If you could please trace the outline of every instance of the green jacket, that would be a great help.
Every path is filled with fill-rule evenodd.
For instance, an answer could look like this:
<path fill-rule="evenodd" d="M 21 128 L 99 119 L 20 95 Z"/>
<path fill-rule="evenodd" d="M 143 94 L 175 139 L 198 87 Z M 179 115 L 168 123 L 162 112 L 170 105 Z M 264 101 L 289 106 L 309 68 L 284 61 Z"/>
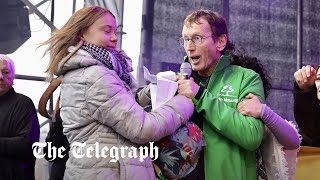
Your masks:
<path fill-rule="evenodd" d="M 230 56 L 225 55 L 220 58 L 220 60 L 210 78 L 207 88 L 200 88 L 193 100 L 195 107 L 195 111 L 199 113 L 204 118 L 203 123 L 203 131 L 206 144 L 204 154 L 205 180 L 211 179 L 218 180 L 252 180 L 256 179 L 256 166 L 255 151 L 260 144 L 263 136 L 264 127 L 262 122 L 258 119 L 240 114 L 236 109 L 238 102 L 243 101 L 248 93 L 256 94 L 262 103 L 264 102 L 264 94 L 263 85 L 259 75 L 251 70 L 234 65 L 230 65 Z"/>

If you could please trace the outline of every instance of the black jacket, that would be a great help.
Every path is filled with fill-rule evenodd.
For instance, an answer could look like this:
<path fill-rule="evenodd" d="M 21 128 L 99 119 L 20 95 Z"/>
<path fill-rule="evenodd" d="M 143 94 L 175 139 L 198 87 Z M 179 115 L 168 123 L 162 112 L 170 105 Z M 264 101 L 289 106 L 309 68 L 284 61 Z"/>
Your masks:
<path fill-rule="evenodd" d="M 53 162 L 50 174 L 50 179 L 48 180 L 63 180 L 63 178 L 66 166 L 66 162 L 69 158 L 68 153 L 70 149 L 68 141 L 66 137 L 63 133 L 63 129 L 62 120 L 60 116 L 60 111 L 59 109 L 55 115 L 55 122 L 51 123 L 49 132 L 45 141 L 47 142 L 51 142 L 53 146 L 57 148 L 63 147 L 66 149 L 62 154 L 65 156 L 62 158 L 57 157 L 56 159 L 52 160 L 47 156 L 45 156 L 46 160 L 50 161 L 48 162 Z M 48 146 L 47 145 L 44 149 L 44 153 L 48 151 Z M 45 154 L 48 155 L 48 153 Z"/>
<path fill-rule="evenodd" d="M 295 82 L 294 89 L 294 111 L 295 119 L 298 125 L 299 125 L 300 131 L 303 137 L 302 145 L 312 146 L 316 147 L 320 147 L 320 100 L 317 99 L 317 90 L 315 86 L 313 87 L 312 91 L 307 92 L 305 93 L 301 91 L 301 90 Z"/>
<path fill-rule="evenodd" d="M 0 96 L 0 179 L 7 180 L 30 180 L 34 179 L 34 174 L 35 158 L 32 151 L 32 143 L 39 141 L 40 129 L 36 110 L 33 103 L 31 99 L 21 94 L 16 93 L 12 87 L 4 96 Z"/>

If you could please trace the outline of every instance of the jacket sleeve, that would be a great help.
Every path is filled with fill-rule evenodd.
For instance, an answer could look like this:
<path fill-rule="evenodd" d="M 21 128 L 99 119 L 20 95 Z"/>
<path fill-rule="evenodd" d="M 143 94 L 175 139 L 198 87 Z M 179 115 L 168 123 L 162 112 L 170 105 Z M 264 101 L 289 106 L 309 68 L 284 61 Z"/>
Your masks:
<path fill-rule="evenodd" d="M 17 104 L 14 111 L 12 121 L 16 121 L 13 124 L 16 132 L 15 136 L 9 137 L 0 137 L 0 156 L 11 156 L 18 157 L 22 159 L 34 159 L 32 151 L 32 143 L 39 141 L 40 130 L 38 120 L 37 113 L 34 106 L 33 102 L 27 97 L 22 97 Z"/>
<path fill-rule="evenodd" d="M 139 89 L 136 95 L 136 100 L 139 104 L 140 106 L 145 107 L 149 105 L 151 105 L 151 101 L 150 88 L 150 84 L 148 85 L 143 87 Z"/>
<path fill-rule="evenodd" d="M 112 128 L 119 134 L 133 142 L 143 144 L 152 141 L 156 141 L 166 136 L 171 134 L 191 117 L 194 109 L 192 102 L 183 96 L 176 96 L 156 110 L 149 113 L 144 110 L 135 100 L 133 96 L 124 86 L 118 76 L 114 73 L 106 73 L 99 78 L 91 85 L 87 91 L 87 103 L 91 116 L 103 124 Z"/>
<path fill-rule="evenodd" d="M 264 123 L 276 138 L 278 141 L 285 149 L 289 150 L 298 149 L 300 145 L 300 141 L 298 132 L 295 126 L 292 122 L 289 122 L 281 117 L 265 104 L 264 105 L 263 103 L 262 108 L 263 109 L 260 116 Z"/>
<path fill-rule="evenodd" d="M 248 150 L 255 150 L 260 144 L 262 140 L 264 130 L 264 126 L 262 122 L 258 119 L 249 116 L 245 116 L 238 112 L 235 108 L 228 106 L 222 101 L 221 101 L 215 96 L 206 89 L 205 89 L 202 95 L 198 100 L 193 97 L 193 101 L 195 104 L 195 110 L 202 115 L 211 128 L 237 144 L 241 147 Z M 264 102 L 264 93 L 262 83 L 260 78 L 258 74 L 253 73 L 242 81 L 240 89 L 239 100 L 240 101 L 244 100 L 247 94 L 251 93 L 255 94 L 259 98 L 261 102 Z"/>
<path fill-rule="evenodd" d="M 320 146 L 320 123 L 319 118 L 320 120 L 320 100 L 317 99 L 317 94 L 315 85 L 312 90 L 308 92 L 302 92 L 299 88 L 297 84 L 295 82 L 294 89 L 294 111 L 295 119 L 303 135 L 305 135 L 309 138 L 315 143 L 317 142 Z M 303 137 L 306 138 L 305 136 Z"/>

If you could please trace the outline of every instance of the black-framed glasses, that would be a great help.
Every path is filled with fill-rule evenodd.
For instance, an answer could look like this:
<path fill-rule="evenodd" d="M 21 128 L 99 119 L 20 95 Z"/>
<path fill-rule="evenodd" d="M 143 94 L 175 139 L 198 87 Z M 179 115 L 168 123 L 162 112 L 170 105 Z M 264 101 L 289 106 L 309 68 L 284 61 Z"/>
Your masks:
<path fill-rule="evenodd" d="M 183 37 L 180 37 L 179 40 L 178 40 L 181 46 L 186 47 L 190 39 L 192 41 L 195 46 L 197 46 L 203 43 L 203 40 L 209 37 L 214 37 L 214 35 L 205 36 L 205 37 L 200 36 L 196 35 L 198 36 L 193 36 L 191 39 Z"/>

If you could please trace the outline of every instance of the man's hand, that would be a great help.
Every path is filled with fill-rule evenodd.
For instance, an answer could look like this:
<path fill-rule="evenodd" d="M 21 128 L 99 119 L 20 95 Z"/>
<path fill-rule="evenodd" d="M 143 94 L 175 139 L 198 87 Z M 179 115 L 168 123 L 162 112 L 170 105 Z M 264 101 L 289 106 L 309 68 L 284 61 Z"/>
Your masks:
<path fill-rule="evenodd" d="M 178 76 L 178 93 L 179 95 L 183 95 L 191 99 L 195 96 L 198 90 L 199 86 L 195 83 L 193 78 L 192 77 L 189 79 L 185 79 L 184 77 L 180 76 Z"/>
<path fill-rule="evenodd" d="M 308 65 L 306 66 L 304 66 L 300 69 L 295 72 L 294 75 L 295 80 L 301 90 L 306 91 L 310 90 L 315 83 L 316 78 L 317 78 L 316 74 L 317 72 L 312 66 Z"/>
<path fill-rule="evenodd" d="M 241 114 L 254 117 L 256 118 L 260 118 L 262 107 L 262 105 L 258 97 L 251 93 L 250 93 L 245 97 L 249 99 L 247 100 L 245 100 L 239 103 L 237 107 L 237 109 Z"/>

